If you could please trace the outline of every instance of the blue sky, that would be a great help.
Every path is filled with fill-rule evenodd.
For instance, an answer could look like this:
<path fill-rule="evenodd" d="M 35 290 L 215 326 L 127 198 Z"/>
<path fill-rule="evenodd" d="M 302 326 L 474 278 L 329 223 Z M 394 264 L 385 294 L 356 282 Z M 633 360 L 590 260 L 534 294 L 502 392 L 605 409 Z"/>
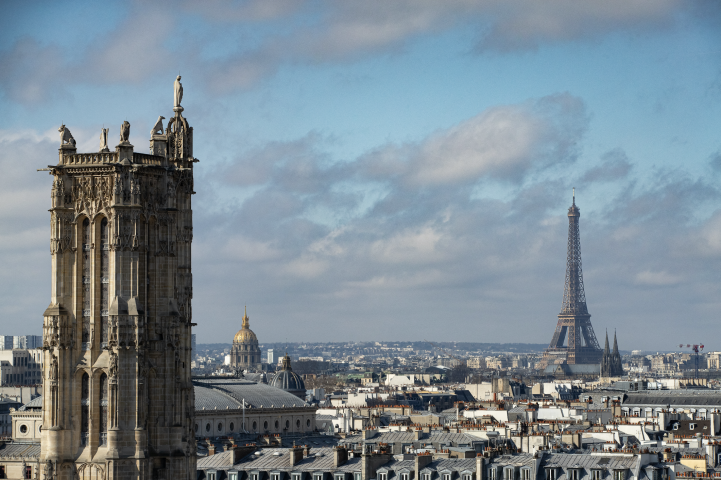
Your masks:
<path fill-rule="evenodd" d="M 721 254 L 721 9 L 715 2 L 523 0 L 343 2 L 281 0 L 277 2 L 118 2 L 101 6 L 88 2 L 4 2 L 0 8 L 0 160 L 6 173 L 0 181 L 0 260 L 0 327 L 7 334 L 38 333 L 49 296 L 48 211 L 51 179 L 34 170 L 55 162 L 58 125 L 66 123 L 83 151 L 95 151 L 100 127 L 110 127 L 110 139 L 116 139 L 123 119 L 131 122 L 131 141 L 139 151 L 148 151 L 148 132 L 158 115 L 170 116 L 174 76 L 183 74 L 185 116 L 195 128 L 196 181 L 194 259 L 194 314 L 200 342 L 230 341 L 247 303 L 253 329 L 262 341 L 422 339 L 547 343 L 552 335 L 562 296 L 570 188 L 577 187 L 588 303 L 597 335 L 618 327 L 621 348 L 671 349 L 667 331 L 683 330 L 684 343 L 719 333 Z"/>

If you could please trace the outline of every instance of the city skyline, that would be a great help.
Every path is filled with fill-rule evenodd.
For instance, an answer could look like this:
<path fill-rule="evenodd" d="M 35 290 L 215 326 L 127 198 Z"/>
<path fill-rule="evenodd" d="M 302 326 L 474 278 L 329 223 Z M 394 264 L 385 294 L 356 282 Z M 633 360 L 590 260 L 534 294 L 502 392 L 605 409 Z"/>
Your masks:
<path fill-rule="evenodd" d="M 365 3 L 266 2 L 179 4 L 176 8 L 132 2 L 93 7 L 87 3 L 4 3 L 0 17 L 0 109 L 0 161 L 5 173 L 0 181 L 0 261 L 0 330 L 7 335 L 38 334 L 50 294 L 47 213 L 52 178 L 35 170 L 56 163 L 61 122 L 73 132 L 80 152 L 97 152 L 100 128 L 110 128 L 108 145 L 113 149 L 125 119 L 136 152 L 148 152 L 149 133 L 159 113 L 172 108 L 171 84 L 179 70 L 183 78 L 185 115 L 195 128 L 196 181 L 194 246 L 194 319 L 199 343 L 229 343 L 240 326 L 244 304 L 259 342 L 369 340 L 396 338 L 545 344 L 553 332 L 563 295 L 568 208 L 576 186 L 588 308 L 596 331 L 618 329 L 621 350 L 672 351 L 677 344 L 720 334 L 721 197 L 721 8 L 696 2 L 612 2 L 569 8 L 570 2 L 556 0 L 537 12 L 526 1 L 498 2 L 402 3 L 369 9 Z M 721 348 L 706 341 L 708 351 Z"/>

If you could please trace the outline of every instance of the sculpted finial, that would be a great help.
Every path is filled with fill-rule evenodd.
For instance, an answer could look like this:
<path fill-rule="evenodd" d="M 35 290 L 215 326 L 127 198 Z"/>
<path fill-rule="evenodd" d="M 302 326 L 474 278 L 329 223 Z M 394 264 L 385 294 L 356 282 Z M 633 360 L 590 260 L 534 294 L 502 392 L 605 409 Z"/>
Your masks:
<path fill-rule="evenodd" d="M 182 76 L 178 75 L 174 83 L 174 108 L 180 108 L 183 94 L 183 89 L 182 85 L 180 81 Z"/>
<path fill-rule="evenodd" d="M 109 152 L 108 143 L 107 145 L 108 135 L 108 128 L 102 128 L 100 136 L 100 152 Z"/>
<path fill-rule="evenodd" d="M 120 133 L 120 143 L 129 143 L 130 124 L 129 123 L 126 119 L 121 126 Z"/>
<path fill-rule="evenodd" d="M 59 134 L 60 132 L 61 145 L 70 145 L 75 146 L 76 143 L 69 129 L 63 124 L 58 130 Z"/>
<path fill-rule="evenodd" d="M 163 133 L 163 125 L 162 120 L 166 118 L 161 115 L 159 117 L 151 131 L 151 136 L 156 135 L 154 134 L 162 135 Z"/>

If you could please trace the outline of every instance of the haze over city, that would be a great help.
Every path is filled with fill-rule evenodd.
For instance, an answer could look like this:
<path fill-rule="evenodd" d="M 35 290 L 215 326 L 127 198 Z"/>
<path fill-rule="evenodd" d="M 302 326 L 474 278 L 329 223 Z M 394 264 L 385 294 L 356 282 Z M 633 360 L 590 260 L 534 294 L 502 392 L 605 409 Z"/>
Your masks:
<path fill-rule="evenodd" d="M 552 0 L 539 9 L 534 2 L 225 2 L 179 3 L 4 2 L 0 14 L 0 200 L 0 329 L 4 335 L 41 334 L 42 315 L 50 299 L 49 217 L 51 176 L 35 170 L 57 163 L 58 128 L 63 123 L 72 131 L 80 152 L 97 152 L 101 127 L 109 128 L 109 148 L 116 146 L 121 125 L 127 119 L 135 152 L 148 152 L 149 132 L 159 114 L 173 108 L 172 79 L 182 74 L 185 115 L 194 128 L 195 173 L 193 264 L 193 319 L 198 343 L 230 343 L 247 304 L 251 326 L 261 342 L 416 340 L 548 344 L 562 304 L 571 190 L 576 187 L 587 302 L 597 336 L 617 328 L 621 348 L 666 351 L 680 343 L 705 341 L 708 349 L 721 350 L 712 340 L 720 335 L 721 193 L 721 7 L 712 2 L 616 1 L 586 3 Z"/>

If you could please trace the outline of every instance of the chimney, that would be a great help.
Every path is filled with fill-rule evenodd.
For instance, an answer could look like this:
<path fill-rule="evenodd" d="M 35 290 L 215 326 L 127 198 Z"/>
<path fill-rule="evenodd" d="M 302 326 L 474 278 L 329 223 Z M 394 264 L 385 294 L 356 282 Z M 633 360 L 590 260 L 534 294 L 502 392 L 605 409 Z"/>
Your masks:
<path fill-rule="evenodd" d="M 419 440 L 423 438 L 423 431 L 419 429 L 415 430 L 414 431 L 414 440 Z"/>
<path fill-rule="evenodd" d="M 303 458 L 303 448 L 299 446 L 294 446 L 289 448 L 290 464 L 291 467 L 297 465 Z"/>
<path fill-rule="evenodd" d="M 303 449 L 303 453 L 304 457 L 308 458 L 310 454 L 311 447 L 307 445 L 305 445 Z"/>
<path fill-rule="evenodd" d="M 486 461 L 484 457 L 480 454 L 479 453 L 476 457 L 476 480 L 485 480 L 485 467 Z"/>
<path fill-rule="evenodd" d="M 718 443 L 713 441 L 709 439 L 709 441 L 706 446 L 707 461 L 709 468 L 714 468 L 718 466 Z"/>
<path fill-rule="evenodd" d="M 420 473 L 422 469 L 433 461 L 433 455 L 415 455 L 415 478 L 420 480 Z"/>
<path fill-rule="evenodd" d="M 664 462 L 671 463 L 675 462 L 675 456 L 671 449 L 670 448 L 666 448 L 663 453 L 663 458 Z"/>
<path fill-rule="evenodd" d="M 341 466 L 346 463 L 348 457 L 348 453 L 345 447 L 341 446 L 338 446 L 333 449 L 334 467 L 336 468 Z"/>
<path fill-rule="evenodd" d="M 216 448 L 214 444 L 213 443 L 209 443 L 208 450 L 208 455 L 210 456 L 215 455 L 216 451 Z"/>

